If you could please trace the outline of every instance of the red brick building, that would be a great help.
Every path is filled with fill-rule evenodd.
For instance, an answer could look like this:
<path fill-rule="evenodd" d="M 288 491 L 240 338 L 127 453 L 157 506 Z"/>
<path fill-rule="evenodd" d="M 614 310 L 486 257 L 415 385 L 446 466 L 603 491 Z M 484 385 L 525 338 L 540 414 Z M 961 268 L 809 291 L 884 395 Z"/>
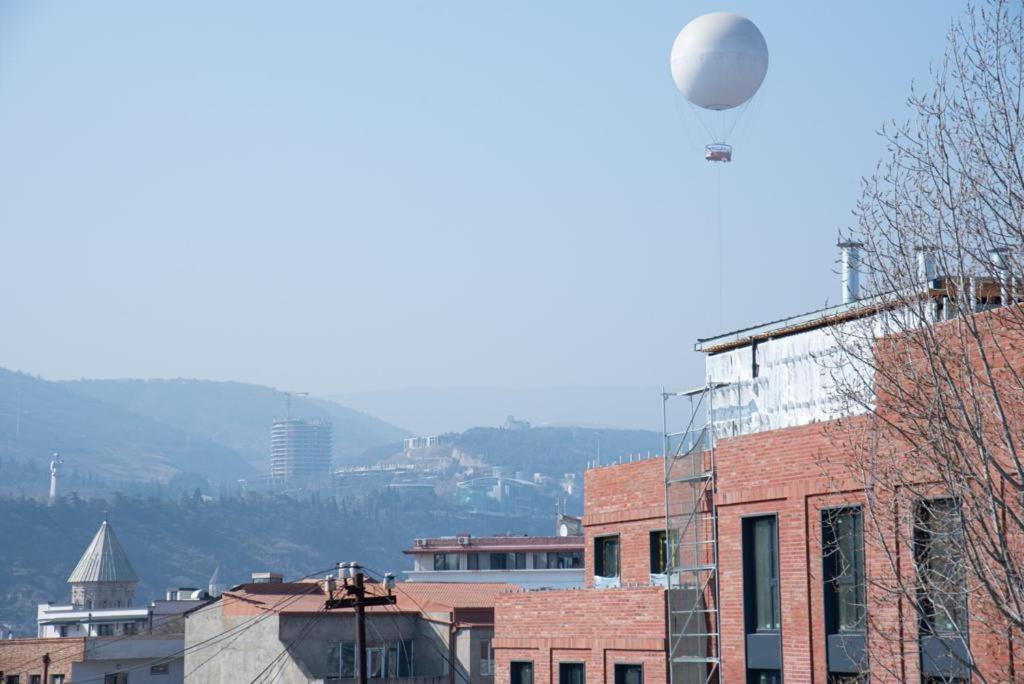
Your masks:
<path fill-rule="evenodd" d="M 637 676 L 652 682 L 666 681 L 666 653 L 665 590 L 651 574 L 651 539 L 665 527 L 663 464 L 660 458 L 587 471 L 584 480 L 585 588 L 577 590 L 535 591 L 497 596 L 495 604 L 495 674 L 497 684 L 510 682 L 515 668 L 518 681 L 525 679 L 527 667 L 535 684 L 554 682 L 621 681 L 635 684 Z M 599 569 L 608 579 L 595 577 L 595 545 L 603 545 L 607 567 Z M 603 582 L 605 588 L 595 589 L 595 582 Z"/>
<path fill-rule="evenodd" d="M 914 521 L 921 529 L 895 531 L 884 549 L 865 529 L 865 493 L 853 476 L 859 455 L 835 438 L 835 427 L 866 425 L 865 411 L 838 406 L 836 384 L 861 373 L 869 382 L 863 389 L 883 415 L 892 394 L 879 389 L 857 360 L 843 357 L 836 345 L 835 328 L 866 317 L 870 305 L 854 303 L 701 342 L 697 349 L 707 355 L 707 386 L 700 396 L 715 403 L 706 418 L 716 437 L 713 451 L 705 449 L 707 435 L 694 438 L 689 471 L 674 476 L 661 458 L 588 470 L 584 478 L 585 589 L 574 591 L 529 592 L 498 597 L 495 609 L 496 684 L 618 684 L 714 682 L 851 684 L 857 682 L 965 683 L 980 680 L 964 663 L 970 657 L 987 682 L 1024 681 L 1021 656 L 1013 634 L 993 629 L 984 596 L 963 588 L 970 652 L 965 648 L 963 628 L 956 639 L 943 632 L 939 617 L 921 614 L 919 605 L 884 593 L 872 580 L 895 573 L 914 578 L 919 571 L 916 534 L 938 539 L 945 492 L 922 488 L 906 497 L 907 511 L 928 500 L 928 518 Z M 1000 355 L 1000 363 L 1015 373 L 1024 368 L 1024 344 L 1016 344 L 1017 353 Z M 693 504 L 666 488 L 666 479 L 690 488 Z M 696 562 L 681 561 L 686 543 L 697 547 Z M 695 608 L 686 616 L 674 609 L 687 601 Z M 679 554 L 666 574 L 665 555 Z"/>
<path fill-rule="evenodd" d="M 71 684 L 72 663 L 84 661 L 86 639 L 73 637 L 58 640 L 45 638 L 0 640 L 0 682 L 16 682 L 20 684 Z"/>

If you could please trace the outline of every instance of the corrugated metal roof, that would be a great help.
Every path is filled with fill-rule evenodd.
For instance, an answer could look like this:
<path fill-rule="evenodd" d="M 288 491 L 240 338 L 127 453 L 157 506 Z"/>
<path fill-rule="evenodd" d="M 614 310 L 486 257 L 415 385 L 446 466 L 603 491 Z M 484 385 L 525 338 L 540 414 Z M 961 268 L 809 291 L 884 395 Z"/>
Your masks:
<path fill-rule="evenodd" d="M 108 522 L 104 520 L 99 529 L 68 579 L 68 583 L 97 582 L 137 582 L 138 578 L 124 550 Z"/>

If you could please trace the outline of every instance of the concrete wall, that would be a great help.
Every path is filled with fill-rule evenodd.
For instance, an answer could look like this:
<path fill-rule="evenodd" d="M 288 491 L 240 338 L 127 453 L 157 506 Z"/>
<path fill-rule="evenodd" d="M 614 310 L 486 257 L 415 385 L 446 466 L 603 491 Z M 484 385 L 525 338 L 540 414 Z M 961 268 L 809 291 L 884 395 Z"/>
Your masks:
<path fill-rule="evenodd" d="M 331 648 L 336 642 L 354 642 L 356 638 L 355 616 L 350 613 L 325 614 L 320 613 L 259 616 L 222 616 L 219 605 L 194 612 L 186 620 L 186 648 L 191 649 L 185 654 L 184 669 L 190 680 L 225 684 L 252 680 L 286 648 L 288 652 L 270 672 L 276 673 L 275 681 L 284 684 L 304 684 L 308 682 L 323 682 L 329 673 Z M 428 615 L 433 621 L 389 611 L 371 611 L 367 616 L 367 641 L 369 647 L 396 640 L 411 640 L 413 644 L 413 679 L 449 681 L 448 613 Z M 473 666 L 471 659 L 458 663 L 460 674 L 470 677 Z M 230 629 L 238 630 L 206 646 L 197 645 Z M 465 630 L 465 638 L 472 639 L 476 627 Z M 473 678 L 471 684 L 485 684 L 492 680 Z M 469 648 L 456 649 L 457 654 L 473 652 Z"/>
<path fill-rule="evenodd" d="M 153 664 L 153 658 L 106 660 L 79 662 L 73 664 L 68 684 L 84 681 L 102 683 L 104 675 L 122 672 L 127 673 L 130 684 L 181 684 L 184 680 L 183 659 L 179 657 L 166 663 L 168 673 L 156 673 L 152 672 Z"/>

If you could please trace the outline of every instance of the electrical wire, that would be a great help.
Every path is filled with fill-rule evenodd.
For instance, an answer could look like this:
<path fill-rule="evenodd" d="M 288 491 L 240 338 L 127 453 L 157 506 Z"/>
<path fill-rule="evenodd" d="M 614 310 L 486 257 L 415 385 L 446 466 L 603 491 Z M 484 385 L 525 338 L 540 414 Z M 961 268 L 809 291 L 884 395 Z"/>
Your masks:
<path fill-rule="evenodd" d="M 249 684 L 256 684 L 265 673 L 269 673 L 280 661 L 280 667 L 272 678 L 268 679 L 268 684 L 273 682 L 284 668 L 284 656 L 294 644 L 298 642 L 306 636 L 312 629 L 327 613 L 326 602 L 313 616 L 309 616 L 306 624 L 294 638 L 284 646 L 265 668 L 252 679 Z"/>
<path fill-rule="evenodd" d="M 232 640 L 264 619 L 307 594 L 296 594 L 280 600 L 258 615 L 246 621 L 195 644 L 183 648 L 175 653 L 146 661 L 134 667 L 119 671 L 127 673 L 155 665 L 168 663 L 190 652 L 204 648 L 224 639 L 230 632 L 243 628 Z M 299 578 L 293 582 L 311 578 L 333 570 L 333 567 L 313 572 Z M 77 684 L 103 681 L 104 675 L 98 675 L 91 678 L 76 680 Z M 186 677 L 193 673 L 212 659 L 212 657 L 188 673 Z M 117 639 L 119 642 L 139 635 L 126 635 Z M 20 669 L 34 662 L 35 658 L 15 668 Z M 72 644 L 55 652 L 77 647 L 77 644 Z M 220 604 L 215 601 L 201 609 Z M 102 646 L 111 645 L 117 641 L 105 642 Z M 221 648 L 213 655 L 216 656 L 225 649 Z"/>
<path fill-rule="evenodd" d="M 461 676 L 465 682 L 469 683 L 469 678 L 456 667 L 451 661 L 447 653 L 443 653 L 433 642 L 429 641 L 428 642 L 452 671 Z M 425 615 L 428 611 L 414 598 L 407 592 L 396 581 L 395 587 L 418 608 L 421 614 Z M 377 570 L 363 566 L 364 570 L 368 571 L 369 573 L 383 578 L 384 574 Z M 390 606 L 385 607 L 391 609 L 397 612 L 397 608 Z"/>

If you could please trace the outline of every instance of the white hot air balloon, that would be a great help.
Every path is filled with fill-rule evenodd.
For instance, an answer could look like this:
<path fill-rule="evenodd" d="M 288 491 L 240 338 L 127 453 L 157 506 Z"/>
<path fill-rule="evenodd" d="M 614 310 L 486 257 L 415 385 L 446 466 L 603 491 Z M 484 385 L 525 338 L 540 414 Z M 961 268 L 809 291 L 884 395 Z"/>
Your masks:
<path fill-rule="evenodd" d="M 756 94 L 766 75 L 769 61 L 767 46 L 763 36 L 755 24 L 748 19 L 733 13 L 715 12 L 700 16 L 688 23 L 677 36 L 671 52 L 671 72 L 677 87 L 690 103 L 704 109 L 719 112 L 740 107 L 746 103 Z M 731 161 L 731 148 L 726 142 L 727 131 L 723 128 L 721 138 L 707 146 L 705 156 L 709 161 Z"/>

